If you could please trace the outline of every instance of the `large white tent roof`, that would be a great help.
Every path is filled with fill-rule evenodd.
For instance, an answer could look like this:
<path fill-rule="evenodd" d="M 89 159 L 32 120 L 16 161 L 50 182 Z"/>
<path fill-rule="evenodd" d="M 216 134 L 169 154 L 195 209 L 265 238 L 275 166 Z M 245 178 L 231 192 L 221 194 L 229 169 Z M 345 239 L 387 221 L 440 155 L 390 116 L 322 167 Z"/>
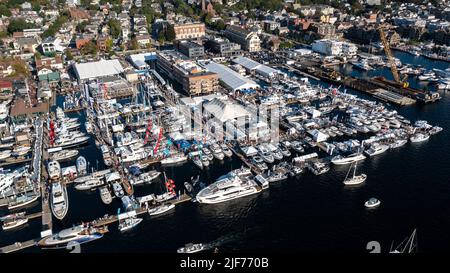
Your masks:
<path fill-rule="evenodd" d="M 108 76 L 117 75 L 124 72 L 124 70 L 118 59 L 113 60 L 102 60 L 95 62 L 83 63 L 79 63 L 75 64 L 75 71 L 77 75 L 78 79 L 83 80 L 95 78 Z"/>
<path fill-rule="evenodd" d="M 243 76 L 231 69 L 223 65 L 213 62 L 211 62 L 204 66 L 210 71 L 219 74 L 219 79 L 230 89 L 234 91 L 238 90 L 259 88 L 259 85 L 255 82 Z"/>
<path fill-rule="evenodd" d="M 204 104 L 205 111 L 213 116 L 222 122 L 225 122 L 229 120 L 233 120 L 242 117 L 248 116 L 251 114 L 245 109 L 241 105 L 227 101 L 223 101 L 216 98 L 211 101 Z"/>

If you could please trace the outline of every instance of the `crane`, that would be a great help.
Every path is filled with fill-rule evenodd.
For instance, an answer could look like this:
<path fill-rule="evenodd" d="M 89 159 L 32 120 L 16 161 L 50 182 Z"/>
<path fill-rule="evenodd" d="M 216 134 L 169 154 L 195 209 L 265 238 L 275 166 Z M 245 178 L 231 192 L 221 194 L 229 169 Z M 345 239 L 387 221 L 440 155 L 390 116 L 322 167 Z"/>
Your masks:
<path fill-rule="evenodd" d="M 390 64 L 391 71 L 395 81 L 396 82 L 406 88 L 407 86 L 408 88 L 409 84 L 407 80 L 407 73 L 401 80 L 400 78 L 394 58 L 390 48 L 389 43 L 387 40 L 386 35 L 383 29 L 383 26 L 380 26 L 378 29 L 380 36 L 381 41 L 383 45 L 386 55 Z"/>

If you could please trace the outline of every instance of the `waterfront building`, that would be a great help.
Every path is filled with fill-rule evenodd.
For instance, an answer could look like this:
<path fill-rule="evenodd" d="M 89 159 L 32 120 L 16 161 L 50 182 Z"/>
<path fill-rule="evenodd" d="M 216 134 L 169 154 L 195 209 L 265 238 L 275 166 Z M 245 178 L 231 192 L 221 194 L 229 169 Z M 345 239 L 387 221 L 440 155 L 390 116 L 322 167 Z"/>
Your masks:
<path fill-rule="evenodd" d="M 207 41 L 204 46 L 210 51 L 215 54 L 217 54 L 223 57 L 227 57 L 234 56 L 241 54 L 241 45 L 231 42 L 227 39 L 219 38 L 216 37 Z"/>
<path fill-rule="evenodd" d="M 248 30 L 242 27 L 234 25 L 231 25 L 226 28 L 225 32 L 225 36 L 231 40 L 232 41 L 237 43 L 241 45 L 241 49 L 242 48 L 250 52 L 256 52 L 261 50 L 261 42 L 259 37 L 257 33 L 253 31 Z"/>
<path fill-rule="evenodd" d="M 216 92 L 218 88 L 218 75 L 203 68 L 198 65 L 193 61 L 189 59 L 184 55 L 174 50 L 168 50 L 164 51 L 157 52 L 157 67 L 173 80 L 181 84 L 183 91 L 191 95 L 197 95 Z"/>
<path fill-rule="evenodd" d="M 195 58 L 202 57 L 204 54 L 204 48 L 203 46 L 193 42 L 185 40 L 183 40 L 176 43 L 177 50 L 183 54 L 190 58 Z"/>

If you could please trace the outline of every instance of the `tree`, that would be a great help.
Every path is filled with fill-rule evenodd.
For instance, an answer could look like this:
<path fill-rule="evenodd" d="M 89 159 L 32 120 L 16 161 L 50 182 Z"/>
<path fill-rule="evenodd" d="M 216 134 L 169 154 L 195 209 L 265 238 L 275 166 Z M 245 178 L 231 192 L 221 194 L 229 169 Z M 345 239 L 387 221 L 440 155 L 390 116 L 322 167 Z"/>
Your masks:
<path fill-rule="evenodd" d="M 121 33 L 121 26 L 119 21 L 114 19 L 112 19 L 108 21 L 108 25 L 110 29 L 110 33 L 113 38 L 117 39 Z"/>
<path fill-rule="evenodd" d="M 170 42 L 174 40 L 175 40 L 176 36 L 173 26 L 168 26 L 165 33 L 165 40 L 169 41 Z"/>
<path fill-rule="evenodd" d="M 225 24 L 223 20 L 218 20 L 215 24 L 215 26 L 216 30 L 220 31 L 225 29 L 226 28 Z"/>
<path fill-rule="evenodd" d="M 112 39 L 108 39 L 105 43 L 106 44 L 106 48 L 107 52 L 110 52 L 112 50 L 113 46 L 113 41 Z"/>
<path fill-rule="evenodd" d="M 82 21 L 84 22 L 79 22 L 81 23 L 77 24 L 76 29 L 77 32 L 84 32 L 85 27 L 88 25 L 88 21 Z"/>
<path fill-rule="evenodd" d="M 70 50 L 68 48 L 65 52 L 66 59 L 69 60 L 73 60 L 73 56 Z"/>
<path fill-rule="evenodd" d="M 20 18 L 17 19 L 12 19 L 9 24 L 7 30 L 10 34 L 14 33 L 15 32 L 20 32 L 27 28 L 31 28 L 35 25 L 27 23 L 24 19 Z"/>
<path fill-rule="evenodd" d="M 52 36 L 54 36 L 67 21 L 68 21 L 68 17 L 65 15 L 60 15 L 55 21 L 42 35 L 44 38 Z"/>
<path fill-rule="evenodd" d="M 12 15 L 10 9 L 6 6 L 2 4 L 1 6 L 0 4 L 0 15 L 9 17 L 10 16 Z"/>
<path fill-rule="evenodd" d="M 34 56 L 36 60 L 40 60 L 42 56 L 40 52 L 36 51 L 36 54 L 35 52 Z"/>
<path fill-rule="evenodd" d="M 158 38 L 157 38 L 159 43 L 162 44 L 164 44 L 165 40 L 165 31 L 160 31 L 158 34 Z"/>
<path fill-rule="evenodd" d="M 81 53 L 85 55 L 90 55 L 88 54 L 95 55 L 97 54 L 97 48 L 96 44 L 92 41 L 89 41 L 88 43 L 84 45 L 81 49 Z"/>
<path fill-rule="evenodd" d="M 132 50 L 136 50 L 139 49 L 139 44 L 136 38 L 132 38 L 134 39 L 131 39 L 131 48 Z"/>

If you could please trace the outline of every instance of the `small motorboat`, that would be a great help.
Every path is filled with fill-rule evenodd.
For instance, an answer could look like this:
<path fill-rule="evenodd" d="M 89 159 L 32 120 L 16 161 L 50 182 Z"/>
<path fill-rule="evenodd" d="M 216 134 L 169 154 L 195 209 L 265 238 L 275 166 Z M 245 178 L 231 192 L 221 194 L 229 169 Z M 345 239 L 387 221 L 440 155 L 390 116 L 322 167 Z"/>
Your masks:
<path fill-rule="evenodd" d="M 28 218 L 26 217 L 25 216 L 25 212 L 21 213 L 12 214 L 2 218 L 3 223 L 2 228 L 4 230 L 10 230 L 21 226 L 26 224 L 28 222 Z"/>
<path fill-rule="evenodd" d="M 369 208 L 373 208 L 379 206 L 381 202 L 381 201 L 375 198 L 370 198 L 369 200 L 365 202 L 365 207 Z"/>
<path fill-rule="evenodd" d="M 187 244 L 183 247 L 179 248 L 177 251 L 177 253 L 194 253 L 199 252 L 205 249 L 205 247 L 204 245 L 200 243 L 196 244 L 188 243 L 190 244 Z"/>
<path fill-rule="evenodd" d="M 226 144 L 221 144 L 220 147 L 225 156 L 230 157 L 232 157 L 232 152 L 228 147 Z"/>
<path fill-rule="evenodd" d="M 156 207 L 149 209 L 148 208 L 148 212 L 150 216 L 154 216 L 162 214 L 167 212 L 175 208 L 175 205 L 173 204 L 163 204 Z"/>

